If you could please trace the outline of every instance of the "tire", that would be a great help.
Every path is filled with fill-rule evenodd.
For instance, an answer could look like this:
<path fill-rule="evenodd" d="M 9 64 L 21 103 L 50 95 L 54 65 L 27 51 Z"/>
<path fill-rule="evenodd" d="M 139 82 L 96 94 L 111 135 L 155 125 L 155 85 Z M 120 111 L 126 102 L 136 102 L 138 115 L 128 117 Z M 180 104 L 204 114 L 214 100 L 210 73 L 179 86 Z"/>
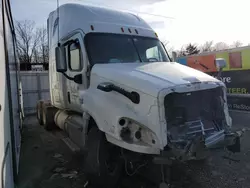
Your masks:
<path fill-rule="evenodd" d="M 120 155 L 120 148 L 112 144 L 107 142 L 105 135 L 94 126 L 89 132 L 88 137 L 86 144 L 87 150 L 87 155 L 84 161 L 84 169 L 90 184 L 96 186 L 104 188 L 116 188 L 121 176 L 123 169 L 123 161 Z M 106 161 L 113 161 L 110 169 L 109 162 Z"/>
<path fill-rule="evenodd" d="M 209 155 L 211 155 L 208 149 L 206 153 L 205 151 L 203 154 L 196 156 L 197 157 L 195 161 L 197 164 L 206 164 L 210 158 L 211 156 Z"/>
<path fill-rule="evenodd" d="M 207 156 L 206 158 L 202 158 L 194 160 L 189 161 L 189 165 L 190 164 L 193 166 L 205 168 L 209 165 L 209 159 Z"/>
<path fill-rule="evenodd" d="M 44 128 L 49 131 L 54 130 L 56 127 L 54 120 L 54 117 L 57 111 L 57 109 L 55 107 L 51 106 L 45 106 L 44 104 L 43 111 L 43 120 Z"/>
<path fill-rule="evenodd" d="M 36 110 L 36 114 L 39 125 L 42 125 L 40 126 L 44 125 L 43 119 L 42 114 L 43 116 L 42 112 L 43 114 L 42 109 L 42 104 L 43 106 L 42 102 L 43 103 L 42 101 L 38 101 L 37 103 Z"/>

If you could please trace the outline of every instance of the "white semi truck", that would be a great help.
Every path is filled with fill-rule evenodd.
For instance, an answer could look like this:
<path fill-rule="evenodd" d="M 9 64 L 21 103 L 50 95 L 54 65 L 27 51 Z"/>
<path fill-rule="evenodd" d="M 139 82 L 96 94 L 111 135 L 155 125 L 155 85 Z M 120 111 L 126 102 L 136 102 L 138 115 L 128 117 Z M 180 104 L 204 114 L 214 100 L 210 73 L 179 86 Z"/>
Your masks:
<path fill-rule="evenodd" d="M 124 166 L 128 170 L 134 170 L 147 160 L 152 160 L 158 163 L 166 163 L 165 159 L 182 161 L 205 158 L 213 148 L 228 146 L 228 149 L 234 152 L 240 151 L 239 135 L 231 131 L 231 120 L 228 111 L 225 85 L 220 81 L 204 73 L 171 61 L 165 49 L 154 30 L 141 18 L 133 14 L 95 7 L 73 4 L 64 4 L 50 14 L 48 19 L 49 63 L 50 101 L 39 101 L 37 107 L 37 116 L 40 123 L 48 130 L 55 129 L 55 125 L 66 132 L 71 141 L 85 153 L 84 167 L 91 183 L 95 183 L 109 188 L 116 184 Z M 223 68 L 224 60 L 215 61 L 219 68 Z"/>

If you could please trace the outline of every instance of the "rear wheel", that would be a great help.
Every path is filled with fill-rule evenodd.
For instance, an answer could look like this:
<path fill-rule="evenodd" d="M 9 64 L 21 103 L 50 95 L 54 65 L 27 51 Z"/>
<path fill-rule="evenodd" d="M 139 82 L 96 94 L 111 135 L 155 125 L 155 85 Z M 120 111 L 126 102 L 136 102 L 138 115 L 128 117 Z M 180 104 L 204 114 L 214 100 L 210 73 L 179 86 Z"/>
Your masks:
<path fill-rule="evenodd" d="M 88 136 L 87 143 L 87 155 L 84 164 L 84 168 L 90 184 L 99 186 L 103 188 L 112 188 L 117 187 L 117 185 L 121 176 L 122 171 L 123 167 L 123 161 L 120 156 L 120 148 L 112 144 L 107 142 L 105 135 L 95 127 L 90 130 Z"/>
<path fill-rule="evenodd" d="M 37 104 L 36 108 L 36 112 L 37 118 L 39 125 L 43 125 L 44 124 L 43 121 L 42 112 L 43 114 L 42 109 L 43 101 L 38 101 Z"/>
<path fill-rule="evenodd" d="M 57 111 L 57 109 L 55 107 L 51 106 L 44 106 L 43 109 L 43 120 L 44 128 L 49 131 L 55 129 L 56 127 L 54 120 L 54 117 Z"/>

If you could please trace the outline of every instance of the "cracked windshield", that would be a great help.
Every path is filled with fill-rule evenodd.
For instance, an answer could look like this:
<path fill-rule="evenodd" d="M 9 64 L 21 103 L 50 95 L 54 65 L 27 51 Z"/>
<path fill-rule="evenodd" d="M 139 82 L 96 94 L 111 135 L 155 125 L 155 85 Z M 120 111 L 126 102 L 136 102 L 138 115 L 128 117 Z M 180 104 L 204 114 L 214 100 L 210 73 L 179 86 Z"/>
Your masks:
<path fill-rule="evenodd" d="M 250 182 L 250 45 L 248 17 L 250 2 L 246 0 L 135 0 L 116 1 L 112 0 L 1 0 L 0 5 L 1 10 L 0 19 L 0 75 L 1 79 L 0 106 L 0 137 L 1 181 L 0 188 L 166 188 L 250 188 Z"/>

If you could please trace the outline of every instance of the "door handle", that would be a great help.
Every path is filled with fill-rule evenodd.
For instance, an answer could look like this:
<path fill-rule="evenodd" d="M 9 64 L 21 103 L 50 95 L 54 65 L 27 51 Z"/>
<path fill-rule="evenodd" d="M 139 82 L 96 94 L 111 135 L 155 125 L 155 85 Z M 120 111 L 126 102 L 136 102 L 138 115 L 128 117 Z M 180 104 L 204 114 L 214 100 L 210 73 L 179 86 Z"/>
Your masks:
<path fill-rule="evenodd" d="M 70 92 L 67 92 L 68 96 L 68 102 L 71 103 Z"/>

